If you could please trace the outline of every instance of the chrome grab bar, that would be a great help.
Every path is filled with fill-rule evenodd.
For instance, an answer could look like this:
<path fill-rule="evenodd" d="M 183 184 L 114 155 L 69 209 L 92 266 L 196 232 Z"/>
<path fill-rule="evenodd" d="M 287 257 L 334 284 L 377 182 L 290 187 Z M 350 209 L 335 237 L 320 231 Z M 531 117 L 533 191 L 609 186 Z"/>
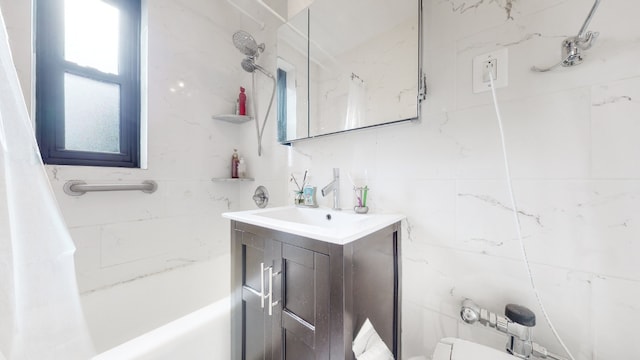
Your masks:
<path fill-rule="evenodd" d="M 148 180 L 144 181 L 140 184 L 98 184 L 90 185 L 83 181 L 77 180 L 66 181 L 63 189 L 65 193 L 71 196 L 81 196 L 87 192 L 102 191 L 125 191 L 138 190 L 147 193 L 152 193 L 156 191 L 158 187 L 157 183 L 152 180 Z"/>

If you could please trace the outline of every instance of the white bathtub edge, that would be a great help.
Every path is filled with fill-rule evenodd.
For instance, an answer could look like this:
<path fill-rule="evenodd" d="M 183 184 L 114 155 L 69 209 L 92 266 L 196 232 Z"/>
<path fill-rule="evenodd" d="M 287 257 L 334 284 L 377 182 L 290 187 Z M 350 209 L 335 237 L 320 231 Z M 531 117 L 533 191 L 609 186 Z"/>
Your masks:
<path fill-rule="evenodd" d="M 149 357 L 161 350 L 161 348 L 175 344 L 181 341 L 184 337 L 199 336 L 203 336 L 199 332 L 206 328 L 211 327 L 215 329 L 214 333 L 229 334 L 229 325 L 230 303 L 229 298 L 224 298 L 218 301 L 142 335 L 95 356 L 91 360 L 126 360 L 150 358 L 157 358 L 155 357 Z M 229 346 L 228 339 L 218 337 L 222 349 Z"/>

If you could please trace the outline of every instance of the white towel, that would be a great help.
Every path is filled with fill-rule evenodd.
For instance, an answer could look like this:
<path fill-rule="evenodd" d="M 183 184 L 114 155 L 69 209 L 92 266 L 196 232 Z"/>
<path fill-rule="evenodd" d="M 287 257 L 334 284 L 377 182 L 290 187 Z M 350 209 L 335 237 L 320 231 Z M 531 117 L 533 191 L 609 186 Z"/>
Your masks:
<path fill-rule="evenodd" d="M 352 349 L 357 360 L 394 360 L 393 355 L 376 331 L 368 318 L 367 318 L 353 341 Z"/>

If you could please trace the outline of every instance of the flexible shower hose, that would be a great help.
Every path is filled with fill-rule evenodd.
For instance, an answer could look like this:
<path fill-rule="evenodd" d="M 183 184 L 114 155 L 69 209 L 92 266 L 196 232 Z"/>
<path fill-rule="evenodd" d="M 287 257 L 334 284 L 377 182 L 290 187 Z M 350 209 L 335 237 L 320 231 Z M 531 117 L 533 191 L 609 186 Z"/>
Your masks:
<path fill-rule="evenodd" d="M 519 241 L 523 259 L 525 264 L 530 283 L 539 306 L 547 323 L 551 329 L 555 337 L 571 360 L 576 360 L 561 338 L 554 326 L 544 306 L 533 277 L 524 242 L 521 232 L 521 224 L 518 215 L 518 211 L 512 185 L 512 179 L 508 160 L 506 144 L 503 128 L 502 120 L 496 94 L 494 86 L 494 79 L 491 71 L 489 71 L 489 76 L 494 106 L 498 122 L 504 160 L 507 182 L 514 218 L 517 235 Z"/>
<path fill-rule="evenodd" d="M 252 74 L 252 90 L 254 97 L 252 104 L 253 111 L 255 118 L 255 122 L 257 134 L 258 146 L 258 155 L 261 156 L 261 144 L 262 138 L 266 124 L 273 102 L 275 94 L 276 88 L 276 82 L 274 76 L 269 76 L 273 83 L 273 87 L 271 96 L 267 110 L 261 127 L 257 111 L 256 99 L 257 97 L 255 75 L 255 71 L 250 74 Z"/>

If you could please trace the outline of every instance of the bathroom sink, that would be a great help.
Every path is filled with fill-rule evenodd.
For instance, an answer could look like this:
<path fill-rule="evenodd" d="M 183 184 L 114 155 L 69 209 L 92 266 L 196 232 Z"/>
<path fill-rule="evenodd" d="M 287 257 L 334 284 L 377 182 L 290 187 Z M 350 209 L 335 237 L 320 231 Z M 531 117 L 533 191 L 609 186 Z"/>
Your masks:
<path fill-rule="evenodd" d="M 310 208 L 290 206 L 245 211 L 222 213 L 223 217 L 250 224 L 337 244 L 345 244 L 374 232 L 403 219 L 404 215 L 396 214 L 357 214 L 351 210 L 335 210 L 324 208 Z"/>
<path fill-rule="evenodd" d="M 255 215 L 269 218 L 275 220 L 281 220 L 306 225 L 328 228 L 338 228 L 352 225 L 367 219 L 367 217 L 358 214 L 340 211 L 316 208 L 288 207 L 281 207 L 266 210 Z"/>

